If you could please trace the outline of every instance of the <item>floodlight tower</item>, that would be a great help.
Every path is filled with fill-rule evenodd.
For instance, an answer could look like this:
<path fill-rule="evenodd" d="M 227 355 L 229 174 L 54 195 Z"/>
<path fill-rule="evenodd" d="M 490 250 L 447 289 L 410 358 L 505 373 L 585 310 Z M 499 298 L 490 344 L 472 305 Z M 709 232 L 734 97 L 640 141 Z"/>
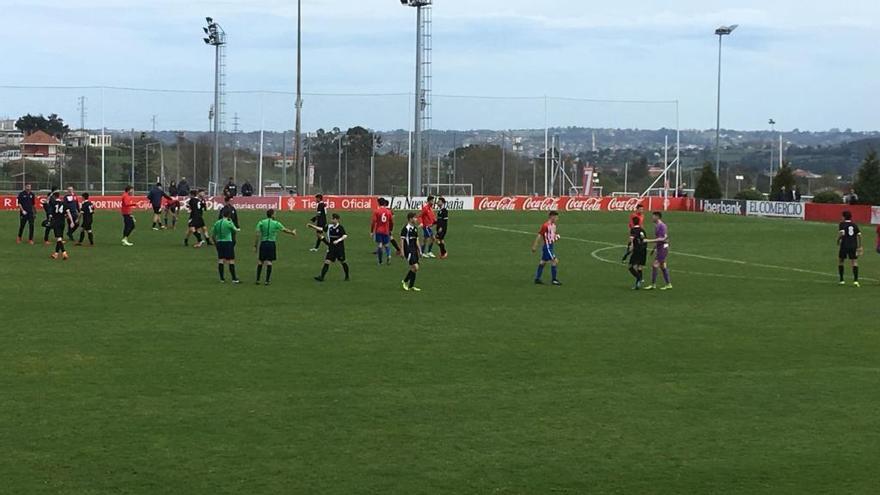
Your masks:
<path fill-rule="evenodd" d="M 204 43 L 215 47 L 215 85 L 214 98 L 213 129 L 214 139 L 213 148 L 212 173 L 215 184 L 219 185 L 220 181 L 220 130 L 221 110 L 220 95 L 221 49 L 226 43 L 226 35 L 221 26 L 210 17 L 206 17 L 207 25 L 203 30 L 207 37 L 203 39 Z"/>
<path fill-rule="evenodd" d="M 425 90 L 425 76 L 423 71 L 426 60 L 430 61 L 430 53 L 425 58 L 425 11 L 431 8 L 432 0 L 399 0 L 403 6 L 415 7 L 417 11 L 416 26 L 416 42 L 415 109 L 412 160 L 411 159 L 409 193 L 420 195 L 422 191 L 422 135 L 425 112 L 428 105 L 428 95 Z M 428 28 L 430 31 L 430 21 L 428 21 Z M 430 39 L 427 46 L 430 47 Z"/>
<path fill-rule="evenodd" d="M 715 35 L 717 35 L 719 40 L 718 65 L 717 109 L 716 134 L 716 177 L 720 177 L 720 119 L 721 97 L 721 58 L 722 40 L 724 36 L 732 35 L 730 34 L 739 26 L 735 24 L 730 26 L 721 26 L 715 30 Z"/>

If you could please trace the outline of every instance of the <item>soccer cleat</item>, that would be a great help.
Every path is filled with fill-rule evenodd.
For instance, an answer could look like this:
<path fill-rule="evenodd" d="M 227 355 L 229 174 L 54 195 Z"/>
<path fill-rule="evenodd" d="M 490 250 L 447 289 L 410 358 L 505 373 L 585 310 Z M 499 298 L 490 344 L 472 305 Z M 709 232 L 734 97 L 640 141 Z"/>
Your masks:
<path fill-rule="evenodd" d="M 221 279 L 218 281 L 222 284 L 225 284 L 226 280 L 225 282 L 225 279 Z"/>
<path fill-rule="evenodd" d="M 416 292 L 421 292 L 421 289 L 417 287 L 411 287 L 409 290 Z"/>
<path fill-rule="evenodd" d="M 77 242 L 76 241 L 75 246 L 81 246 L 84 245 L 80 242 Z"/>
<path fill-rule="evenodd" d="M 436 255 L 430 252 L 428 253 L 427 253 L 426 257 L 432 258 L 436 258 Z"/>
<path fill-rule="evenodd" d="M 641 290 L 642 287 L 641 282 L 636 282 L 633 287 L 632 290 Z"/>
<path fill-rule="evenodd" d="M 16 244 L 21 244 L 21 237 L 17 237 L 16 240 Z"/>
<path fill-rule="evenodd" d="M 57 253 L 52 253 L 50 256 L 51 259 L 56 260 L 58 259 L 58 253 L 56 252 Z"/>
<path fill-rule="evenodd" d="M 319 276 L 314 277 L 314 279 L 318 282 L 324 282 L 324 278 Z"/>
<path fill-rule="evenodd" d="M 134 244 L 125 239 L 122 240 L 122 245 L 126 247 L 130 247 L 135 245 Z"/>
<path fill-rule="evenodd" d="M 159 231 L 159 228 L 155 227 L 152 227 L 152 230 L 155 231 Z"/>
<path fill-rule="evenodd" d="M 390 266 L 391 264 L 391 259 L 389 256 L 386 261 L 386 265 Z"/>
<path fill-rule="evenodd" d="M 543 283 L 541 279 L 535 279 L 534 282 L 535 285 L 543 285 Z"/>
<path fill-rule="evenodd" d="M 853 284 L 853 286 L 858 288 L 859 286 L 860 288 L 860 283 L 858 281 L 854 281 Z"/>
<path fill-rule="evenodd" d="M 240 284 L 240 280 L 238 279 L 233 279 L 232 283 L 238 285 L 236 284 Z"/>
<path fill-rule="evenodd" d="M 49 244 L 50 246 L 50 242 L 48 241 L 44 241 L 44 245 L 48 246 Z"/>
<path fill-rule="evenodd" d="M 402 281 L 401 283 L 404 291 L 409 291 L 410 289 L 406 281 Z"/>
<path fill-rule="evenodd" d="M 665 286 L 659 289 L 662 291 L 672 290 L 673 288 L 672 284 L 669 284 Z"/>
<path fill-rule="evenodd" d="M 553 280 L 552 283 L 553 286 L 562 286 L 562 283 L 558 280 Z"/>
<path fill-rule="evenodd" d="M 443 253 L 445 254 L 441 254 L 439 258 L 442 260 L 444 260 L 448 258 L 448 253 Z"/>
<path fill-rule="evenodd" d="M 29 240 L 28 243 L 30 245 L 34 245 L 34 241 L 33 240 Z"/>
<path fill-rule="evenodd" d="M 62 259 L 64 260 L 68 260 L 69 258 L 69 256 L 67 252 L 66 251 L 62 253 Z"/>
<path fill-rule="evenodd" d="M 846 285 L 846 282 L 842 280 L 841 280 L 838 285 L 842 286 Z"/>
<path fill-rule="evenodd" d="M 345 277 L 344 280 L 345 282 L 349 282 L 351 280 L 350 277 Z"/>
<path fill-rule="evenodd" d="M 266 286 L 272 285 L 271 284 L 271 282 L 269 281 L 267 281 L 263 284 Z"/>
<path fill-rule="evenodd" d="M 312 252 L 316 252 L 319 250 L 316 248 L 310 248 L 309 251 Z"/>
<path fill-rule="evenodd" d="M 648 285 L 643 288 L 643 290 L 649 291 L 650 290 L 654 290 L 656 287 L 653 285 Z"/>

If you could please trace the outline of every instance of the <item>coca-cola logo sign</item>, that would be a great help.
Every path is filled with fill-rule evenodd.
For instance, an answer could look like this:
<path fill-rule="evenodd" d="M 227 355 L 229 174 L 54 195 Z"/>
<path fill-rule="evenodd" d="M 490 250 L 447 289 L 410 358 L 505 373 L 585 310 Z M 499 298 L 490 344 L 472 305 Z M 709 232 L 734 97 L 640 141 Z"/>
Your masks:
<path fill-rule="evenodd" d="M 569 197 L 565 204 L 565 211 L 582 211 L 587 212 L 602 211 L 602 198 L 598 197 Z"/>
<path fill-rule="evenodd" d="M 477 206 L 477 210 L 502 211 L 513 211 L 517 209 L 517 197 L 482 197 Z"/>
<path fill-rule="evenodd" d="M 558 210 L 559 200 L 558 198 L 548 197 L 528 197 L 523 203 L 523 209 L 529 211 L 545 211 Z"/>
<path fill-rule="evenodd" d="M 635 211 L 637 207 L 641 204 L 642 200 L 643 199 L 635 197 L 627 198 L 612 197 L 608 203 L 607 211 Z"/>

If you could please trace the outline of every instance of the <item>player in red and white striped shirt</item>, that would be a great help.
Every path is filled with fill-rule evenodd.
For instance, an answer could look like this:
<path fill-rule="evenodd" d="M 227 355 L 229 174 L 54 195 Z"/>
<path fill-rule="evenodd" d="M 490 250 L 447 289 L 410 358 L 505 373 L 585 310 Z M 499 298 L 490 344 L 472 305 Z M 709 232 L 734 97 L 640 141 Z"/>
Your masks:
<path fill-rule="evenodd" d="M 558 212 L 551 211 L 547 220 L 542 226 L 532 246 L 532 252 L 536 253 L 539 242 L 543 244 L 541 261 L 538 266 L 535 278 L 535 284 L 543 284 L 542 277 L 545 265 L 551 264 L 552 285 L 557 286 L 562 285 L 558 278 L 558 259 L 555 253 L 555 244 L 559 239 L 557 232 L 557 226 Z"/>

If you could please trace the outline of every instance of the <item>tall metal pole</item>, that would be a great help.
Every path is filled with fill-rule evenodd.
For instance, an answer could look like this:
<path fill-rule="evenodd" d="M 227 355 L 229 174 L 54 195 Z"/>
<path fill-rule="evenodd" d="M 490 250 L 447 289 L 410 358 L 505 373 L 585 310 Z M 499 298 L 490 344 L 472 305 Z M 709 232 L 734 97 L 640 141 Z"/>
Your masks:
<path fill-rule="evenodd" d="M 506 133 L 502 131 L 502 140 L 501 153 L 502 157 L 501 164 L 501 186 L 500 195 L 505 195 L 506 164 Z"/>
<path fill-rule="evenodd" d="M 106 184 L 105 162 L 106 154 L 105 147 L 106 143 L 105 132 L 106 134 L 105 116 L 104 93 L 103 87 L 101 90 L 101 123 L 102 127 L 101 136 L 101 178 L 102 184 L 101 189 L 102 195 L 106 194 L 105 188 Z M 87 167 L 88 169 L 88 162 Z"/>
<path fill-rule="evenodd" d="M 716 177 L 719 177 L 720 171 L 720 156 L 721 152 L 720 147 L 720 119 L 721 97 L 721 85 L 722 41 L 723 35 L 718 33 L 718 68 L 717 91 L 716 127 L 716 140 L 715 144 L 716 150 Z"/>
<path fill-rule="evenodd" d="M 301 192 L 305 190 L 306 186 L 305 174 L 299 174 L 300 167 L 304 170 L 304 163 L 302 159 L 301 113 L 302 109 L 301 86 L 301 0 L 297 0 L 297 77 L 296 100 L 295 105 L 296 109 L 295 136 L 295 168 L 297 176 L 302 175 L 303 180 Z M 285 169 L 285 176 L 286 174 L 286 166 Z"/>
<path fill-rule="evenodd" d="M 214 107 L 214 120 L 213 129 L 214 133 L 213 154 L 213 175 L 216 188 L 220 181 L 220 115 L 221 111 L 220 104 L 220 56 L 221 44 L 215 45 L 215 84 Z"/>
<path fill-rule="evenodd" d="M 135 188 L 135 147 L 134 128 L 131 131 L 131 162 L 130 181 L 130 185 Z"/>
<path fill-rule="evenodd" d="M 288 187 L 287 180 L 287 172 L 288 154 L 286 131 L 282 132 L 282 161 L 281 159 L 282 167 L 282 178 L 281 183 L 283 191 Z"/>
<path fill-rule="evenodd" d="M 410 178 L 411 182 L 410 187 L 411 194 L 421 195 L 422 191 L 422 116 L 423 112 L 422 63 L 423 39 L 422 32 L 422 19 L 423 13 L 421 4 L 417 6 L 416 51 L 416 66 L 414 128 L 414 147 Z"/>
<path fill-rule="evenodd" d="M 545 132 L 544 174 L 544 195 L 549 196 L 549 161 L 550 159 L 549 154 L 550 150 L 549 137 L 548 105 L 548 99 L 545 95 L 544 100 Z"/>
<path fill-rule="evenodd" d="M 338 159 L 337 182 L 337 194 L 342 194 L 342 137 L 341 134 L 338 138 Z"/>

